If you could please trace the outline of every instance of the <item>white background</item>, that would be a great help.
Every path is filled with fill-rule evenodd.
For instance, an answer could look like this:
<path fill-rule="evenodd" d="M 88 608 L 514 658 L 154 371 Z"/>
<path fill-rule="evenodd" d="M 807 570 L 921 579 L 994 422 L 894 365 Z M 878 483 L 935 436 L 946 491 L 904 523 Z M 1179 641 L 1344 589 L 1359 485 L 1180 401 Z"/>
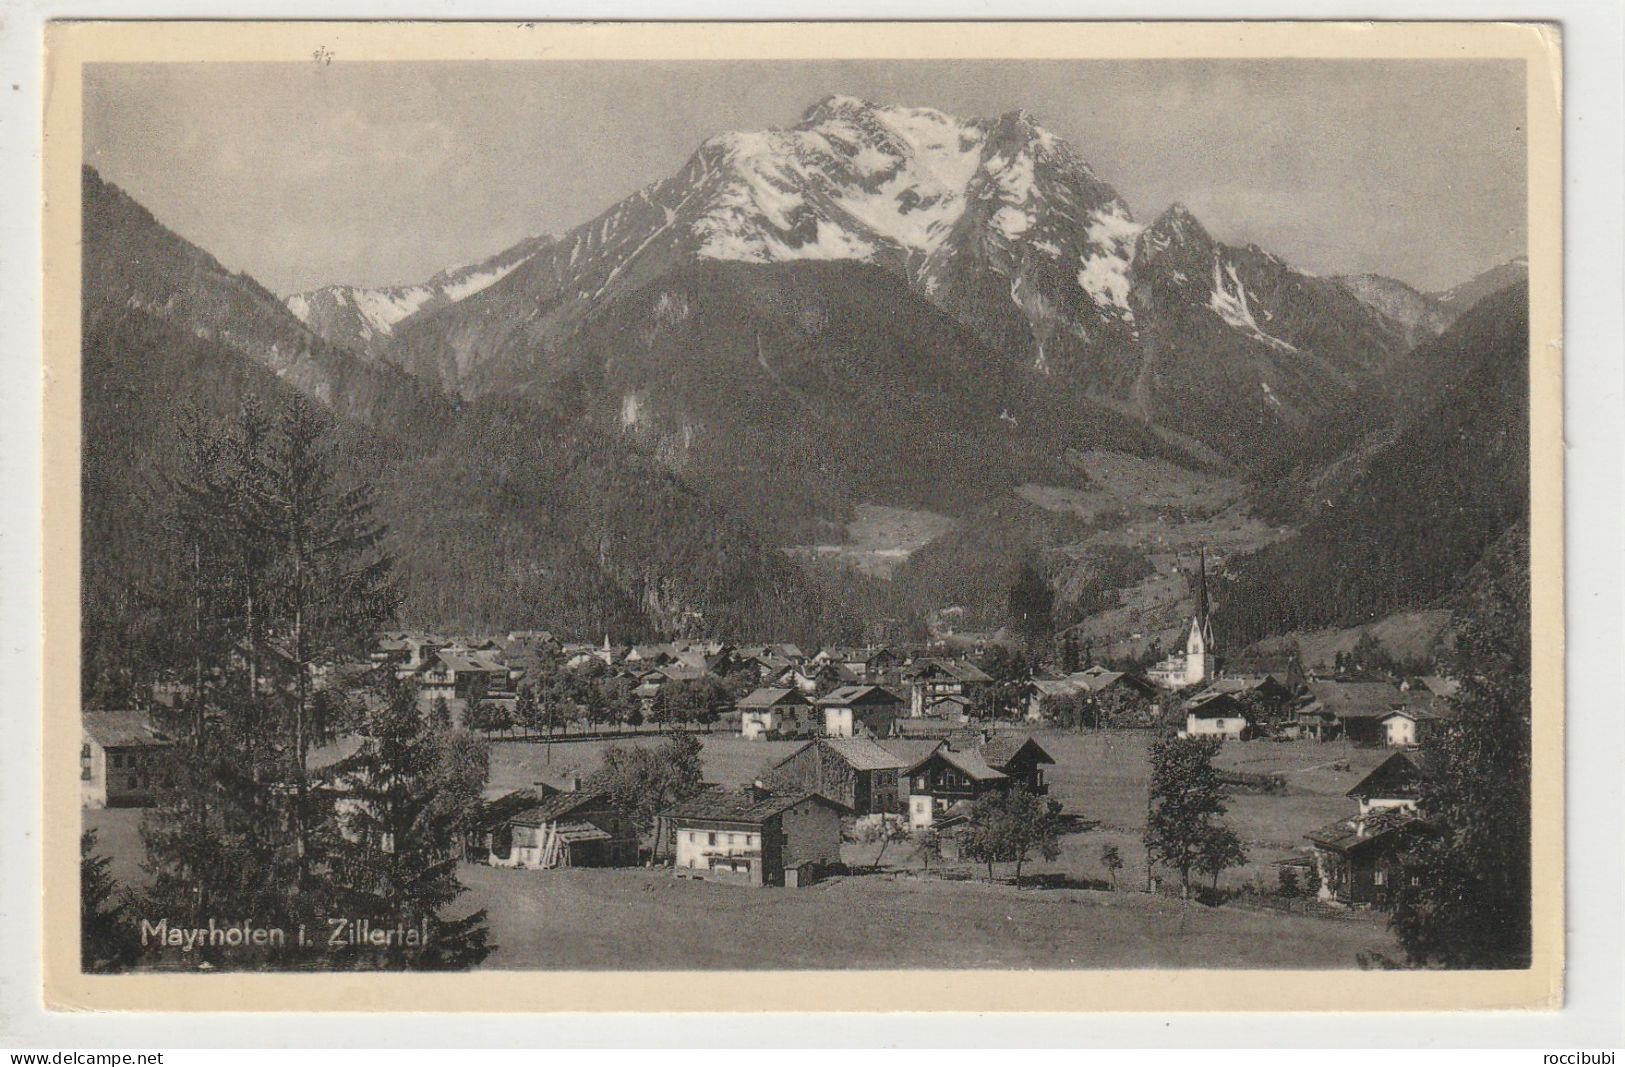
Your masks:
<path fill-rule="evenodd" d="M 1621 331 L 1622 279 L 1622 13 L 1619 1 L 1411 2 L 1057 2 L 970 0 L 756 0 L 607 0 L 564 3 L 263 0 L 257 2 L 0 0 L 0 440 L 0 696 L 0 1049 L 157 1049 L 309 1046 L 319 1048 L 526 1046 L 1038 1047 L 1408 1048 L 1403 1060 L 1540 1064 L 1536 1051 L 1490 1057 L 1440 1051 L 1476 1047 L 1561 1052 L 1622 1046 L 1625 1003 L 1625 873 L 1621 861 L 1625 832 L 1625 645 L 1621 629 L 1622 486 L 1625 482 L 1625 338 Z M 61 1015 L 44 1012 L 39 995 L 39 398 L 39 149 L 42 22 L 49 17 L 426 18 L 529 20 L 548 18 L 1102 18 L 1539 19 L 1562 24 L 1565 61 L 1568 854 L 1567 1008 L 1557 1013 L 1339 1015 L 719 1016 L 254 1016 Z M 350 1055 L 344 1062 L 429 1063 L 449 1055 Z M 226 1057 L 176 1053 L 166 1063 L 212 1063 Z M 1246 1056 L 1246 1062 L 1306 1062 L 1302 1055 Z M 1184 1063 L 1188 1057 L 1166 1051 L 1126 1056 Z M 1336 1067 L 1353 1057 L 1315 1055 L 1314 1067 Z M 299 1053 L 317 1064 L 341 1061 L 339 1055 Z"/>

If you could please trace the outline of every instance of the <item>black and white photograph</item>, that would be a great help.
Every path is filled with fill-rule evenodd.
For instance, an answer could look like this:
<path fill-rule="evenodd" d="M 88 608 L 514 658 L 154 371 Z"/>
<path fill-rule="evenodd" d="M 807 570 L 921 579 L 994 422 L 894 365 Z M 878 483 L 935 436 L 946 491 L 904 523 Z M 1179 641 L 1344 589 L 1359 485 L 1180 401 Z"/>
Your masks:
<path fill-rule="evenodd" d="M 755 972 L 792 995 L 796 972 L 994 972 L 1463 972 L 1560 968 L 1562 854 L 1542 877 L 1537 835 L 1562 831 L 1562 691 L 1537 679 L 1542 637 L 1562 642 L 1561 562 L 1539 564 L 1541 500 L 1562 507 L 1550 422 L 1558 364 L 1532 355 L 1531 64 L 1513 56 L 1135 55 L 1064 58 L 359 58 L 315 30 L 298 58 L 84 62 L 69 285 L 77 285 L 77 677 L 77 769 L 80 973 L 117 978 L 315 972 Z"/>

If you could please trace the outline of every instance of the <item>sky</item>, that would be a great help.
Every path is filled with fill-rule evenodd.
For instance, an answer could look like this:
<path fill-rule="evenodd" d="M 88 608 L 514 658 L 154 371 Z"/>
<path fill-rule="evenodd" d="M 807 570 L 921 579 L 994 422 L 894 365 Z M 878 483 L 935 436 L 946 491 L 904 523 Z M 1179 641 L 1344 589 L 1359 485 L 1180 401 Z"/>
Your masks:
<path fill-rule="evenodd" d="M 531 235 L 568 230 L 633 192 L 678 170 L 703 140 L 719 132 L 791 125 L 816 101 L 832 93 L 988 118 L 1021 107 L 1072 145 L 1145 222 L 1176 201 L 1185 203 L 1220 241 L 1257 244 L 1313 274 L 1380 272 L 1430 292 L 1450 287 L 1526 251 L 1526 187 L 1522 65 L 1491 61 L 1087 60 L 1079 61 L 802 61 L 105 64 L 86 68 L 84 160 L 140 201 L 171 229 L 282 295 L 330 284 L 385 285 L 418 283 L 449 266 L 478 261 Z"/>

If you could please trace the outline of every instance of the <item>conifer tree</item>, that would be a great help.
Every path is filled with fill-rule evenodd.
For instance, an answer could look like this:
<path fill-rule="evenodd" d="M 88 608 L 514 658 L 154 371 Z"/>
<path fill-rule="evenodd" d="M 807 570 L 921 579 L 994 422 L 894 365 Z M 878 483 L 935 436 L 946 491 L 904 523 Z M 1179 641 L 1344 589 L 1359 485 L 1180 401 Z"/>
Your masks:
<path fill-rule="evenodd" d="M 81 919 L 80 938 L 81 970 L 86 973 L 124 970 L 136 962 L 140 955 L 140 943 L 127 895 L 109 873 L 110 858 L 95 853 L 96 837 L 94 830 L 81 833 L 80 888 Z"/>
<path fill-rule="evenodd" d="M 1458 619 L 1456 720 L 1423 744 L 1425 769 L 1418 806 L 1436 834 L 1422 839 L 1409 861 L 1396 898 L 1393 925 L 1411 963 L 1461 968 L 1523 968 L 1529 966 L 1531 947 L 1531 699 L 1528 548 L 1525 527 L 1493 556 Z"/>
<path fill-rule="evenodd" d="M 337 962 L 387 969 L 460 969 L 479 963 L 492 951 L 484 910 L 449 918 L 446 911 L 464 891 L 456 872 L 463 837 L 478 806 L 488 767 L 466 733 L 443 734 L 424 722 L 412 687 L 391 682 L 366 716 L 361 749 L 331 769 L 330 783 L 338 798 L 338 839 L 331 844 L 331 870 L 344 916 L 369 919 L 377 928 L 428 931 L 418 944 L 404 938 L 388 945 L 346 945 L 335 954 Z"/>
<path fill-rule="evenodd" d="M 184 739 L 173 782 L 143 823 L 152 910 L 200 924 L 225 910 L 291 929 L 328 911 L 322 851 L 331 835 L 330 815 L 312 801 L 307 764 L 310 749 L 337 729 L 354 703 L 338 686 L 340 664 L 358 659 L 395 604 L 368 488 L 340 488 L 324 420 L 304 399 L 295 399 L 273 421 L 249 405 L 226 425 L 186 424 L 180 463 L 165 481 L 168 547 L 183 563 L 184 578 L 170 592 L 169 614 L 186 629 L 165 668 L 188 681 L 186 705 L 166 723 Z M 258 961 L 276 963 L 286 953 L 269 946 Z M 255 963 L 236 951 L 233 965 Z"/>
<path fill-rule="evenodd" d="M 311 747 L 329 738 L 334 724 L 321 713 L 328 705 L 318 698 L 322 672 L 348 657 L 359 657 L 398 605 L 399 596 L 390 579 L 392 559 L 379 550 L 384 531 L 373 515 L 374 492 L 369 484 L 341 488 L 335 467 L 331 424 L 308 400 L 297 394 L 286 403 L 266 446 L 257 499 L 249 514 L 266 525 L 275 547 L 269 590 L 277 635 L 281 638 L 285 672 L 281 689 L 292 792 L 291 816 L 297 862 L 296 885 L 305 890 L 315 860 L 312 849 L 317 814 L 311 804 L 308 760 Z"/>

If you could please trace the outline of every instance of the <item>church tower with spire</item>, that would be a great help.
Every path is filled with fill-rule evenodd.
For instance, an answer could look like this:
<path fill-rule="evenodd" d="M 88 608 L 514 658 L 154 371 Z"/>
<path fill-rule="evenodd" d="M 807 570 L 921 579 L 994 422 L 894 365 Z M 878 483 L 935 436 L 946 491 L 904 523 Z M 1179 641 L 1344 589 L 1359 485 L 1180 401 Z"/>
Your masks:
<path fill-rule="evenodd" d="M 1186 645 L 1186 684 L 1195 684 L 1209 680 L 1217 674 L 1217 651 L 1211 624 L 1205 557 L 1205 546 L 1201 548 L 1196 594 L 1196 608 Z"/>
<path fill-rule="evenodd" d="M 1165 688 L 1179 688 L 1208 682 L 1218 675 L 1219 661 L 1211 621 L 1206 569 L 1205 546 L 1203 546 L 1194 590 L 1196 605 L 1183 650 L 1174 652 L 1148 670 L 1148 676 L 1153 683 Z"/>

